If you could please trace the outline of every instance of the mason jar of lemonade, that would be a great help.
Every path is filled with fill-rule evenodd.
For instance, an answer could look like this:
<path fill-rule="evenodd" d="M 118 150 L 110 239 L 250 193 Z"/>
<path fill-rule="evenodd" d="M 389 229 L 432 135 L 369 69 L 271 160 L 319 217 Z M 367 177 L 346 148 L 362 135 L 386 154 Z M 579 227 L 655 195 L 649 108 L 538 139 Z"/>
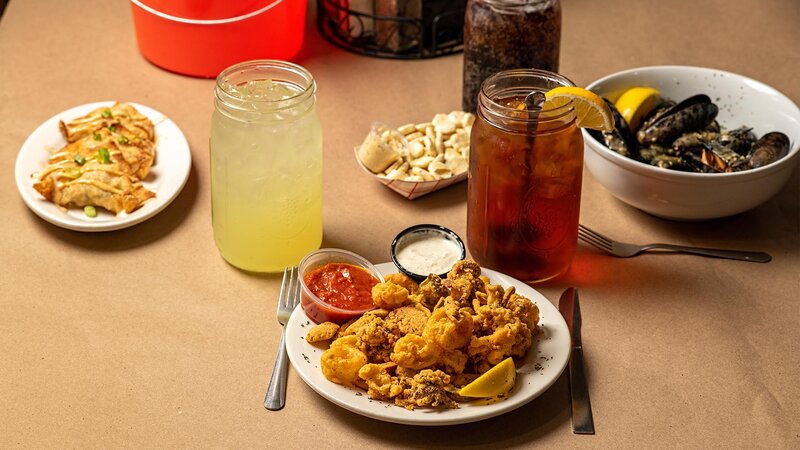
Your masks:
<path fill-rule="evenodd" d="M 298 65 L 276 60 L 256 60 L 231 66 L 217 77 L 215 91 L 215 110 L 212 117 L 210 140 L 210 156 L 212 220 L 215 241 L 221 254 L 230 264 L 245 270 L 257 272 L 275 272 L 299 263 L 303 256 L 320 246 L 322 238 L 322 136 L 320 123 L 315 107 L 315 82 L 309 71 Z"/>

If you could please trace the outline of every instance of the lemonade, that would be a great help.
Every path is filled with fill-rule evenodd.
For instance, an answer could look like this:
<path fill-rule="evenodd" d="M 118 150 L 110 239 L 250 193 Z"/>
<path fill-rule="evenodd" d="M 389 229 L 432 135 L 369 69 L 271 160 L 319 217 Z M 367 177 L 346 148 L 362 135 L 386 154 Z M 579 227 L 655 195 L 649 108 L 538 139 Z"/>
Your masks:
<path fill-rule="evenodd" d="M 210 145 L 212 214 L 215 241 L 223 257 L 231 264 L 242 269 L 259 272 L 275 272 L 299 262 L 304 255 L 320 246 L 322 237 L 322 140 L 320 123 L 314 105 L 314 82 L 309 73 L 294 64 L 268 61 L 242 63 L 257 66 L 241 68 L 236 66 L 223 72 L 218 79 L 216 108 L 212 118 Z"/>

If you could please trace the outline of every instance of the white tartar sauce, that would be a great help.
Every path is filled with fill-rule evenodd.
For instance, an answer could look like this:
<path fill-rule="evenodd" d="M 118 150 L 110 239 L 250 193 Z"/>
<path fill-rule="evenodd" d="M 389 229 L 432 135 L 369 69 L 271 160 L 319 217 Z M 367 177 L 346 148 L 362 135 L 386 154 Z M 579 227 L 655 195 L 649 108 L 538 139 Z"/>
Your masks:
<path fill-rule="evenodd" d="M 457 243 L 436 232 L 419 232 L 406 236 L 399 244 L 396 251 L 397 261 L 408 270 L 418 275 L 443 274 L 449 271 L 455 263 L 461 259 L 461 250 Z"/>

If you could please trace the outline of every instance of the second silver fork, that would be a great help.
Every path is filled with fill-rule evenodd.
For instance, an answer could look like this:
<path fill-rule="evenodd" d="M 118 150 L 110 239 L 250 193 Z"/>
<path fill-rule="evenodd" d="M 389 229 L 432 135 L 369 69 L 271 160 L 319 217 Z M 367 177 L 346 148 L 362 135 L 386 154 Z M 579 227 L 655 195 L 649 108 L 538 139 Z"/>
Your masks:
<path fill-rule="evenodd" d="M 769 262 L 772 258 L 769 254 L 762 252 L 755 252 L 706 248 L 657 243 L 642 245 L 630 244 L 616 241 L 592 230 L 579 224 L 578 237 L 582 240 L 595 247 L 612 255 L 619 257 L 632 257 L 649 250 L 663 250 L 674 252 L 700 255 L 710 257 L 721 258 L 763 263 Z"/>
<path fill-rule="evenodd" d="M 264 407 L 269 410 L 276 411 L 284 407 L 285 403 L 288 372 L 288 357 L 285 344 L 286 325 L 294 309 L 299 302 L 300 294 L 299 269 L 286 267 L 284 273 L 277 308 L 277 318 L 282 328 L 278 352 L 264 402 Z"/>

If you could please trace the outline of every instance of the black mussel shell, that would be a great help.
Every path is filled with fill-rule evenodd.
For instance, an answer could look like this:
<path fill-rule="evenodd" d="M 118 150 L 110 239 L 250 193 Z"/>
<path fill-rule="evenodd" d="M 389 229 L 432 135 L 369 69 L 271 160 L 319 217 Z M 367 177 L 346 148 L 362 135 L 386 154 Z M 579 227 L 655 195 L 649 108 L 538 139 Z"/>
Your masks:
<path fill-rule="evenodd" d="M 780 132 L 770 132 L 761 137 L 753 147 L 752 151 L 748 157 L 748 166 L 752 168 L 758 168 L 770 164 L 787 155 L 789 150 L 789 146 L 790 142 L 788 136 Z"/>
<path fill-rule="evenodd" d="M 627 123 L 612 102 L 605 98 L 603 99 L 609 107 L 614 118 L 615 130 L 609 133 L 604 133 L 597 130 L 589 130 L 589 134 L 599 142 L 602 143 L 612 150 L 624 156 L 636 159 L 638 159 L 638 150 L 636 141 Z"/>
<path fill-rule="evenodd" d="M 640 143 L 658 143 L 669 145 L 678 137 L 686 133 L 704 129 L 714 120 L 718 112 L 718 108 L 706 94 L 699 94 L 686 99 L 658 115 L 655 121 L 646 128 L 641 128 L 637 134 L 637 138 Z"/>

